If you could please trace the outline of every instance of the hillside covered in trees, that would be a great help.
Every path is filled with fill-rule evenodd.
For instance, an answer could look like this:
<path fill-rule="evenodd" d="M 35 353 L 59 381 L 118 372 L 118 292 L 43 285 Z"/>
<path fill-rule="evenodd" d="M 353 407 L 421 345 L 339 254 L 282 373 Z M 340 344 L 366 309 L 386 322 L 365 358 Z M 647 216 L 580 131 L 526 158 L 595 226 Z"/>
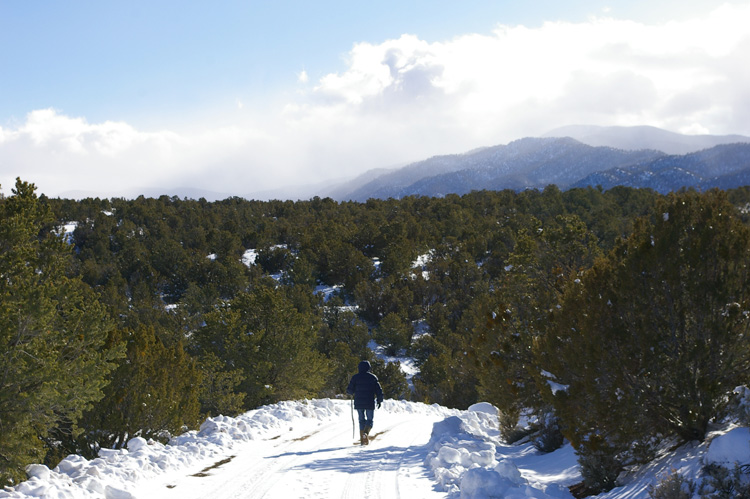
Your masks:
<path fill-rule="evenodd" d="M 575 446 L 589 490 L 607 490 L 624 467 L 650 460 L 660 439 L 703 440 L 711 424 L 732 410 L 732 389 L 748 382 L 750 360 L 748 262 L 750 258 L 749 189 L 668 194 L 633 188 L 508 191 L 339 203 L 327 198 L 306 201 L 190 200 L 164 196 L 160 198 L 63 200 L 36 196 L 34 185 L 20 180 L 0 204 L 0 483 L 18 482 L 28 462 L 54 463 L 71 452 L 93 457 L 101 447 L 121 447 L 133 435 L 164 440 L 213 414 L 231 415 L 278 400 L 340 395 L 360 359 L 371 360 L 388 396 L 464 408 L 482 399 L 500 407 L 503 436 L 509 441 L 529 435 L 540 449 L 553 450 L 566 439 Z M 390 353 L 403 353 L 415 358 L 419 369 L 411 390 L 398 365 L 379 362 L 367 345 L 372 338 Z M 520 415 L 534 414 L 532 428 L 519 426 Z M 317 292 L 323 283 L 337 290 L 333 295 Z"/>

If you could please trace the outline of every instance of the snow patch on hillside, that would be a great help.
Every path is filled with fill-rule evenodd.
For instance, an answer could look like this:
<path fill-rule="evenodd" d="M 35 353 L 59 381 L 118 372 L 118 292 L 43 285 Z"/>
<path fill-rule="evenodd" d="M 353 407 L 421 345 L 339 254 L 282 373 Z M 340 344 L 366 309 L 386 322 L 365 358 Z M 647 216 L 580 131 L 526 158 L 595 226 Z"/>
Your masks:
<path fill-rule="evenodd" d="M 258 254 L 256 249 L 246 249 L 241 258 L 242 262 L 245 266 L 250 267 L 254 265 L 257 258 Z"/>
<path fill-rule="evenodd" d="M 75 243 L 74 238 L 74 232 L 78 225 L 78 221 L 72 221 L 64 224 L 60 226 L 54 231 L 56 235 L 61 236 L 67 244 L 72 245 Z"/>

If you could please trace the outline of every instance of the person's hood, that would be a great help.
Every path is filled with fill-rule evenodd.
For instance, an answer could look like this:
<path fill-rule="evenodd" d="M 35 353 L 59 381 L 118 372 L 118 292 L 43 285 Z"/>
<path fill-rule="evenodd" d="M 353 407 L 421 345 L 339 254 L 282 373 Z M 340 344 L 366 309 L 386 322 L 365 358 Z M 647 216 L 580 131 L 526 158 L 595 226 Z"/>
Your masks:
<path fill-rule="evenodd" d="M 371 364 L 367 361 L 361 361 L 358 366 L 358 369 L 360 374 L 365 373 L 371 370 Z"/>

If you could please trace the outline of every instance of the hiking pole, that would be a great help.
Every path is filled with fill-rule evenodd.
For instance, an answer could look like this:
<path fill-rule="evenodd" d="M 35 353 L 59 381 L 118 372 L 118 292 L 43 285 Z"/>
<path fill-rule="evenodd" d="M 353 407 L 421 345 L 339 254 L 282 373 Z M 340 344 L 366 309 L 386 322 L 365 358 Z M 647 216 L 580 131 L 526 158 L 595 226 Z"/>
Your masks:
<path fill-rule="evenodd" d="M 351 411 L 352 425 L 352 429 L 353 433 L 352 438 L 353 440 L 355 437 L 355 421 L 354 416 L 353 397 L 351 400 Z"/>

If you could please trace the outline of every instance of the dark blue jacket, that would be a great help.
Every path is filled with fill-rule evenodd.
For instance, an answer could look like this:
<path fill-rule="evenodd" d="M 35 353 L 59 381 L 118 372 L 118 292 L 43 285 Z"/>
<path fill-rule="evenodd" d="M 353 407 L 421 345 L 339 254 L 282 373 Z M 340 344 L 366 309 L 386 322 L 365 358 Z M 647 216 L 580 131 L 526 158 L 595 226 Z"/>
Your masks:
<path fill-rule="evenodd" d="M 358 367 L 359 373 L 353 376 L 347 388 L 347 394 L 354 394 L 354 407 L 357 409 L 369 409 L 373 410 L 375 407 L 375 398 L 380 404 L 383 400 L 383 393 L 382 388 L 376 376 L 370 372 L 371 366 L 368 361 L 361 361 Z"/>

